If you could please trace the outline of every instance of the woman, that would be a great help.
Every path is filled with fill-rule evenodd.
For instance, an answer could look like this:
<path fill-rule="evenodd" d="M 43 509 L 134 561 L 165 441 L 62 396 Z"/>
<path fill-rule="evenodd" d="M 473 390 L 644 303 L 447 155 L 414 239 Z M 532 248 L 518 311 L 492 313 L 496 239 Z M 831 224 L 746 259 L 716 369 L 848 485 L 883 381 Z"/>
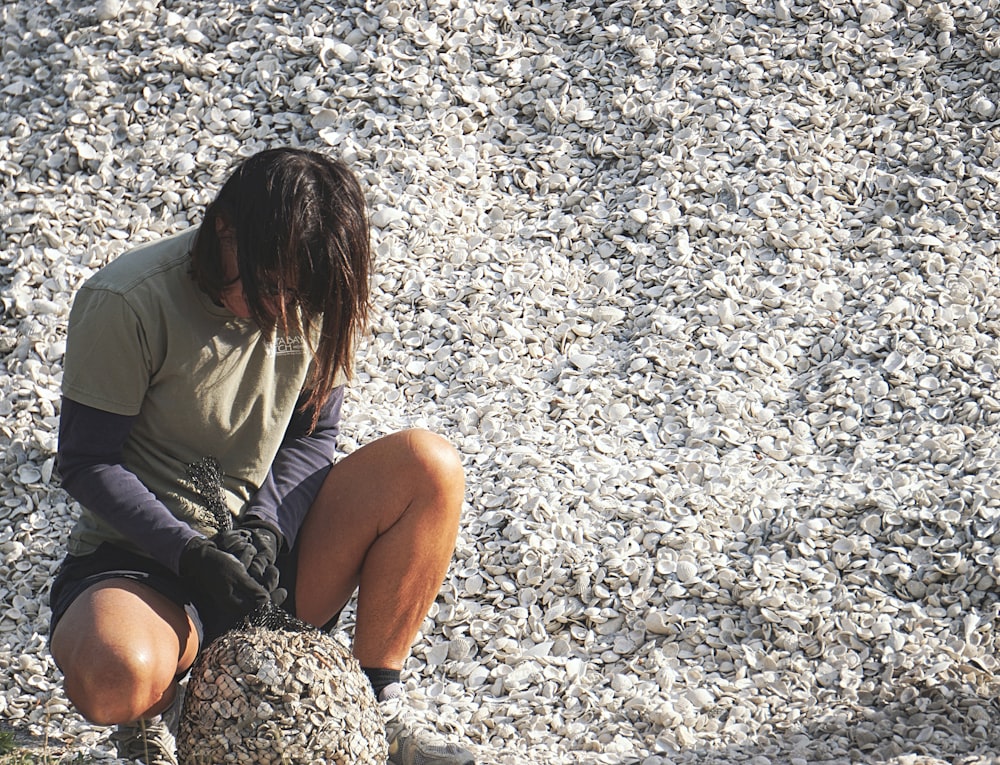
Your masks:
<path fill-rule="evenodd" d="M 315 626 L 331 624 L 354 592 L 358 592 L 353 650 L 386 708 L 391 763 L 473 763 L 467 750 L 440 744 L 405 716 L 399 674 L 417 632 L 439 588 L 453 552 L 465 484 L 459 458 L 447 441 L 423 430 L 388 435 L 336 462 L 335 442 L 356 339 L 367 323 L 369 305 L 370 234 L 362 190 L 349 168 L 316 152 L 277 148 L 243 161 L 224 186 L 197 229 L 130 251 L 103 268 L 80 289 L 70 315 L 64 371 L 58 464 L 64 487 L 83 507 L 52 590 L 51 651 L 65 678 L 66 695 L 94 724 L 119 725 L 114 737 L 123 756 L 173 764 L 172 742 L 160 717 L 177 699 L 177 681 L 190 668 L 200 647 L 270 599 Z M 218 513 L 231 513 L 236 528 L 226 532 Z"/>

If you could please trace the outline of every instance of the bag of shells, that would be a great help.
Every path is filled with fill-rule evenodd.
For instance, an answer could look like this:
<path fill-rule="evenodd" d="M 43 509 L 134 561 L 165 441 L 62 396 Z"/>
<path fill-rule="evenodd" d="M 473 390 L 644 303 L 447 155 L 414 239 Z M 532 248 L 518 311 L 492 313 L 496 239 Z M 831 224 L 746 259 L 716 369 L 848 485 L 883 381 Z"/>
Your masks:
<path fill-rule="evenodd" d="M 210 644 L 197 659 L 189 676 L 176 739 L 180 765 L 239 763 L 244 765 L 336 763 L 340 765 L 385 763 L 388 752 L 384 722 L 370 684 L 356 659 L 332 636 L 295 619 L 275 606 L 267 606 Z"/>
<path fill-rule="evenodd" d="M 81 505 L 66 557 L 51 588 L 50 648 L 73 706 L 90 721 L 116 727 L 111 736 L 121 758 L 162 765 L 213 763 L 310 762 L 472 765 L 472 754 L 444 737 L 407 703 L 400 673 L 452 559 L 464 493 L 461 458 L 445 439 L 422 429 L 391 433 L 342 456 L 336 443 L 358 338 L 368 325 L 371 248 L 365 196 L 358 179 L 344 163 L 314 151 L 290 148 L 265 150 L 240 162 L 195 227 L 124 252 L 88 279 L 75 295 L 67 329 L 58 460 L 63 489 Z M 350 652 L 326 632 L 352 596 L 357 603 Z M 178 678 L 191 672 L 176 745 L 168 721 L 180 698 Z"/>

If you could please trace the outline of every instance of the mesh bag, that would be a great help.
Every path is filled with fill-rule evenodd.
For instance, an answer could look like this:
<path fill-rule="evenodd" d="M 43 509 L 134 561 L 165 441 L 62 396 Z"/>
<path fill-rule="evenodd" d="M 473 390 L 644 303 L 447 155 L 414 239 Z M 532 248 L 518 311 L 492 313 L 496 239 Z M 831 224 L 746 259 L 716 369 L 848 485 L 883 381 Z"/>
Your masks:
<path fill-rule="evenodd" d="M 321 762 L 342 765 L 385 765 L 387 754 L 384 719 L 367 678 L 356 659 L 336 639 L 289 616 L 274 606 L 212 642 L 196 660 L 189 678 L 176 739 L 180 765 L 215 765 L 225 763 L 252 765 L 314 765 Z"/>
<path fill-rule="evenodd" d="M 248 617 L 242 624 L 213 641 L 200 654 L 190 672 L 176 738 L 180 765 L 219 765 L 230 762 L 245 765 L 385 765 L 387 757 L 385 723 L 369 681 L 352 654 L 334 638 L 271 604 Z M 219 473 L 216 461 L 208 459 L 190 467 L 188 473 L 215 519 L 216 528 L 230 528 L 233 520 L 221 500 Z"/>

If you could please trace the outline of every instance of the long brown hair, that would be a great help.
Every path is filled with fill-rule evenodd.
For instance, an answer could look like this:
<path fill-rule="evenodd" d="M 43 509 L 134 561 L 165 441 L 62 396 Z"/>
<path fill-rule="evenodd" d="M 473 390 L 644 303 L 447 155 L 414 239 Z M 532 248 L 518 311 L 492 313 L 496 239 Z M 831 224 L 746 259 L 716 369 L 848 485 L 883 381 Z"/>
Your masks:
<path fill-rule="evenodd" d="M 200 288 L 217 301 L 226 285 L 216 221 L 220 219 L 235 236 L 239 274 L 250 315 L 263 332 L 303 333 L 314 356 L 305 407 L 312 412 L 314 426 L 321 407 L 332 391 L 338 373 L 351 377 L 356 338 L 367 325 L 370 307 L 370 233 L 364 194 L 354 173 L 342 162 L 310 150 L 283 148 L 260 152 L 240 163 L 208 208 L 192 249 L 192 274 Z"/>

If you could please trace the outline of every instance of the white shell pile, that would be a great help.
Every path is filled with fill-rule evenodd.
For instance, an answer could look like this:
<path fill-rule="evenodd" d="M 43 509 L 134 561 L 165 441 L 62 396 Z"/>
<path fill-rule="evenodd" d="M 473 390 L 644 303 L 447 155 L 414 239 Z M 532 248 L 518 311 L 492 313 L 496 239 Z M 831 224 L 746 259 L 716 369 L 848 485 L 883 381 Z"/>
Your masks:
<path fill-rule="evenodd" d="M 226 632 L 201 653 L 190 673 L 177 735 L 178 758 L 182 765 L 235 763 L 239 765 L 312 765 L 319 762 L 340 765 L 385 765 L 387 750 L 384 721 L 368 680 L 350 651 L 333 637 L 317 631 L 291 631 L 258 628 Z"/>
<path fill-rule="evenodd" d="M 108 0 L 87 7 L 61 0 L 4 3 L 0 107 L 2 486 L 0 537 L 0 715 L 95 757 L 107 756 L 106 734 L 69 711 L 45 648 L 47 587 L 75 508 L 52 479 L 65 318 L 79 281 L 125 248 L 194 224 L 236 158 L 280 143 L 324 147 L 357 167 L 370 196 L 378 262 L 377 317 L 346 412 L 345 449 L 404 426 L 427 426 L 450 437 L 467 460 L 468 504 L 454 563 L 405 669 L 414 705 L 486 763 L 888 763 L 900 765 L 989 762 L 1000 746 L 996 676 L 1000 594 L 1000 219 L 1000 3 L 996 0 L 508 0 L 299 0 L 295 3 Z"/>

